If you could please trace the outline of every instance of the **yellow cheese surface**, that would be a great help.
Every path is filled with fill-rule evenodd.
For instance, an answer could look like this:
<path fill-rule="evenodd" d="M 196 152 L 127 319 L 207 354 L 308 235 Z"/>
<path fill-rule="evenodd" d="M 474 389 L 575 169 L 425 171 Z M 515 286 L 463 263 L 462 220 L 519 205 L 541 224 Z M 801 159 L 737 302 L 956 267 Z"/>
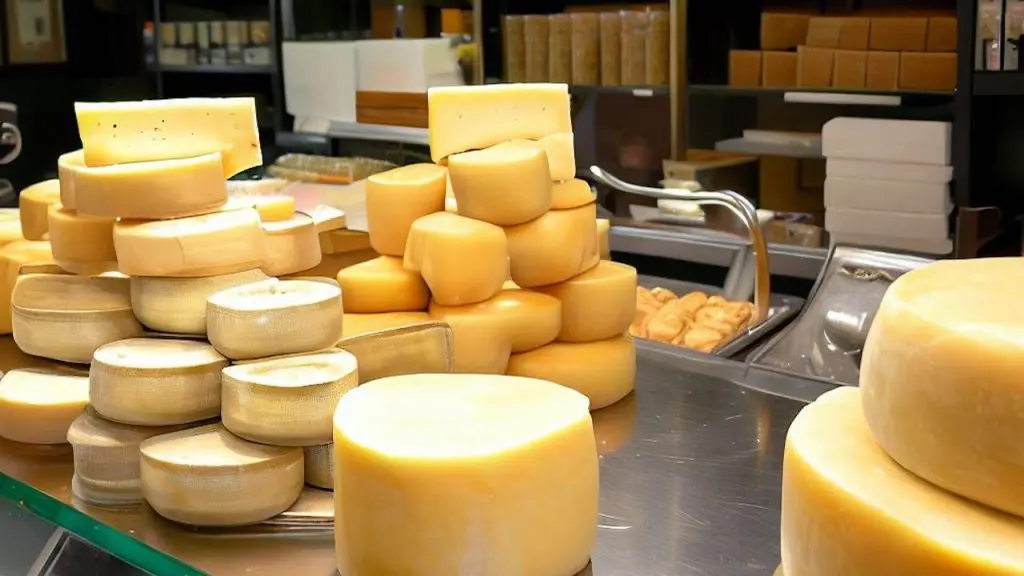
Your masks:
<path fill-rule="evenodd" d="M 784 461 L 782 507 L 782 559 L 786 576 L 858 576 L 863 575 L 896 576 L 919 575 L 980 576 L 1024 573 L 1024 520 L 955 496 L 908 472 L 891 459 L 874 440 L 862 413 L 861 391 L 851 387 L 842 387 L 826 394 L 800 412 L 788 431 Z"/>
<path fill-rule="evenodd" d="M 49 237 L 54 257 L 60 266 L 69 272 L 87 274 L 116 269 L 116 256 L 113 240 L 114 219 L 82 216 L 57 204 L 49 207 Z"/>
<path fill-rule="evenodd" d="M 636 316 L 636 296 L 637 274 L 634 267 L 608 261 L 602 261 L 592 269 L 561 283 L 534 288 L 539 292 L 552 296 L 560 300 L 562 313 L 561 328 L 558 339 L 563 342 L 588 342 L 606 339 L 626 332 Z"/>
<path fill-rule="evenodd" d="M 1024 517 L 1024 445 L 1019 441 L 1024 432 L 1024 395 L 1019 367 L 1024 365 L 1024 313 L 1018 289 L 1024 279 L 1024 260 L 1017 258 L 940 261 L 902 275 L 887 291 L 874 320 L 864 350 L 860 378 L 866 419 L 877 441 L 899 463 L 917 475 L 957 494 Z"/>
<path fill-rule="evenodd" d="M 75 103 L 75 109 L 80 137 L 83 143 L 85 163 L 91 167 L 140 162 L 188 158 L 218 152 L 223 156 L 223 176 L 228 177 L 263 163 L 257 126 L 254 98 L 203 98 L 173 99 L 127 102 Z"/>
<path fill-rule="evenodd" d="M 503 226 L 521 224 L 539 217 L 551 207 L 552 187 L 551 176 L 544 150 L 529 142 L 504 142 L 488 148 L 451 155 L 447 160 L 452 189 L 456 200 L 458 213 L 467 217 Z"/>
<path fill-rule="evenodd" d="M 206 335 L 206 315 L 207 299 L 216 292 L 239 285 L 266 280 L 267 276 L 261 270 L 253 269 L 226 275 L 192 278 L 145 277 L 139 276 L 130 279 L 132 309 L 142 324 L 154 332 L 199 335 Z"/>
<path fill-rule="evenodd" d="M 264 220 L 261 226 L 263 230 L 265 247 L 262 271 L 271 277 L 297 273 L 312 269 L 320 264 L 322 259 L 318 235 L 313 218 L 305 214 L 293 212 L 292 216 L 286 220 L 270 221 Z"/>
<path fill-rule="evenodd" d="M 48 218 L 49 206 L 60 203 L 60 182 L 57 178 L 37 183 L 22 190 L 19 194 L 19 210 L 22 233 L 26 240 L 42 240 L 47 233 L 49 227 Z"/>
<path fill-rule="evenodd" d="M 350 313 L 344 313 L 343 337 L 348 338 L 385 330 L 428 323 L 432 320 L 426 311 L 421 312 L 399 312 L 364 314 Z"/>
<path fill-rule="evenodd" d="M 570 210 L 551 210 L 539 218 L 525 224 L 505 228 L 511 265 L 511 278 L 519 287 L 530 288 L 563 282 L 596 266 L 599 259 L 597 251 L 596 207 L 594 203 Z"/>
<path fill-rule="evenodd" d="M 349 352 L 357 359 L 360 383 L 391 376 L 420 373 L 447 373 L 451 371 L 452 361 L 452 330 L 445 322 L 431 322 L 388 329 L 344 338 L 336 346 Z"/>
<path fill-rule="evenodd" d="M 302 211 L 313 218 L 317 228 L 318 233 L 322 233 L 346 228 L 347 224 L 347 215 L 343 210 L 329 205 L 317 205 L 312 208 L 307 210 Z"/>
<path fill-rule="evenodd" d="M 18 442 L 34 444 L 63 444 L 67 442 L 67 433 L 72 423 L 85 409 L 89 401 L 89 381 L 86 376 L 35 369 L 18 369 L 5 372 L 0 380 L 0 436 Z"/>
<path fill-rule="evenodd" d="M 611 256 L 609 239 L 610 225 L 610 221 L 607 219 L 598 218 L 597 221 L 598 245 L 599 255 L 601 259 L 610 260 Z"/>
<path fill-rule="evenodd" d="M 345 229 L 337 229 L 319 233 L 319 240 L 322 254 L 339 254 L 370 250 L 371 246 L 368 233 L 361 231 Z"/>
<path fill-rule="evenodd" d="M 401 256 L 405 250 L 410 228 L 418 218 L 444 210 L 445 184 L 447 171 L 444 167 L 431 164 L 413 164 L 370 176 L 366 185 L 366 215 L 370 243 L 373 249 L 383 255 Z"/>
<path fill-rule="evenodd" d="M 596 530 L 598 506 L 598 459 L 587 402 L 580 394 L 541 380 L 480 375 L 417 375 L 384 378 L 361 386 L 341 398 L 334 419 L 335 483 L 335 538 L 339 569 L 342 574 L 416 574 L 420 576 L 449 576 L 460 573 L 481 576 L 573 575 L 587 565 Z"/>
<path fill-rule="evenodd" d="M 574 149 L 574 138 L 572 132 L 562 132 L 549 135 L 538 139 L 535 143 L 544 150 L 548 158 L 551 176 L 554 181 L 565 181 L 574 179 L 576 175 L 576 167 Z"/>
<path fill-rule="evenodd" d="M 15 283 L 24 268 L 31 265 L 50 265 L 54 263 L 49 241 L 18 241 L 0 247 L 0 300 L 3 304 L 0 308 L 0 334 L 9 334 L 11 330 L 11 308 L 10 303 Z"/>
<path fill-rule="evenodd" d="M 58 157 L 58 176 L 60 188 L 60 202 L 62 206 L 70 210 L 76 209 L 76 200 L 74 174 L 74 168 L 85 166 L 84 151 L 80 149 L 75 151 L 63 154 Z"/>
<path fill-rule="evenodd" d="M 232 201 L 239 202 L 240 204 L 252 207 L 256 209 L 262 222 L 274 222 L 285 221 L 293 218 L 295 214 L 295 200 L 293 196 L 287 195 L 272 196 L 232 196 Z"/>
<path fill-rule="evenodd" d="M 595 202 L 596 198 L 588 183 L 580 179 L 571 179 L 566 181 L 555 183 L 552 190 L 552 195 L 551 210 L 564 210 L 581 207 Z"/>
<path fill-rule="evenodd" d="M 418 273 L 404 269 L 402 257 L 382 256 L 375 259 L 351 266 L 339 271 L 336 278 L 342 290 L 343 304 L 345 312 L 364 313 L 397 312 L 423 310 L 427 308 L 430 297 L 426 284 Z"/>
<path fill-rule="evenodd" d="M 429 312 L 431 317 L 448 322 L 455 328 L 463 324 L 453 317 L 476 317 L 480 323 L 489 322 L 498 334 L 497 341 L 508 341 L 512 353 L 524 352 L 551 343 L 560 332 L 563 314 L 561 303 L 554 297 L 533 291 L 514 289 L 504 289 L 494 297 L 481 303 L 451 307 L 432 303 Z M 478 347 L 492 345 L 491 338 L 472 344 L 474 339 L 469 333 L 461 344 L 456 330 L 456 350 L 472 355 L 469 346 Z"/>

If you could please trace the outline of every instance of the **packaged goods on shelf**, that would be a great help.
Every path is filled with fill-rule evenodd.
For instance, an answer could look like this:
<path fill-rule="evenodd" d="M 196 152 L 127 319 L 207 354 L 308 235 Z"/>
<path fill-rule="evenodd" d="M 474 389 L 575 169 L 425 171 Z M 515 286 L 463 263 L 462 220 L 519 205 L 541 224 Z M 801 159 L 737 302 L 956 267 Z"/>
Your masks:
<path fill-rule="evenodd" d="M 572 77 L 571 84 L 578 85 L 596 86 L 600 84 L 600 18 L 598 13 L 581 12 L 570 14 L 571 24 L 571 47 L 572 51 L 571 62 Z"/>
<path fill-rule="evenodd" d="M 637 306 L 637 273 L 633 267 L 603 260 L 592 269 L 561 283 L 534 288 L 539 292 L 553 297 L 561 301 L 561 328 L 557 335 L 560 342 L 587 342 L 607 339 L 626 332 L 634 320 Z"/>
<path fill-rule="evenodd" d="M 525 17 L 520 15 L 505 15 L 502 22 L 503 26 L 502 32 L 504 63 L 504 77 L 509 82 L 526 82 L 525 60 L 526 56 L 525 33 Z"/>
<path fill-rule="evenodd" d="M 19 276 L 29 267 L 48 267 L 52 269 L 56 264 L 53 259 L 51 247 L 48 241 L 26 241 L 13 242 L 0 247 L 0 281 L 2 285 L 0 292 L 0 320 L 0 334 L 10 334 L 12 330 L 12 313 L 10 303 L 12 299 L 13 290 Z"/>
<path fill-rule="evenodd" d="M 350 313 L 344 313 L 343 339 L 384 330 L 431 323 L 431 319 L 427 312 L 423 311 L 415 312 L 395 312 L 364 314 Z"/>
<path fill-rule="evenodd" d="M 60 203 L 60 182 L 57 178 L 37 183 L 22 190 L 19 194 L 19 213 L 22 232 L 25 239 L 34 241 L 43 240 L 49 229 L 48 218 L 49 206 Z"/>
<path fill-rule="evenodd" d="M 762 78 L 762 52 L 749 50 L 729 50 L 729 86 L 743 88 L 760 87 Z"/>
<path fill-rule="evenodd" d="M 267 173 L 272 176 L 292 181 L 311 182 L 329 184 L 349 184 L 396 167 L 392 163 L 374 159 L 357 157 L 339 158 L 291 153 L 279 157 L 273 165 L 267 167 Z"/>
<path fill-rule="evenodd" d="M 351 353 L 358 361 L 360 384 L 391 376 L 421 373 L 449 373 L 452 368 L 452 329 L 441 321 L 388 329 L 341 339 L 336 346 Z"/>
<path fill-rule="evenodd" d="M 73 421 L 85 410 L 89 400 L 89 384 L 87 375 L 77 373 L 38 369 L 15 369 L 4 373 L 0 380 L 0 437 L 28 444 L 63 444 L 67 442 L 67 435 Z"/>
<path fill-rule="evenodd" d="M 621 86 L 621 73 L 622 63 L 621 42 L 622 20 L 619 12 L 600 12 L 600 60 L 601 64 L 600 83 L 604 86 Z"/>
<path fill-rule="evenodd" d="M 621 83 L 625 86 L 638 86 L 645 85 L 647 78 L 646 50 L 650 26 L 650 12 L 639 10 L 624 10 L 620 12 L 622 22 L 621 27 Z"/>
<path fill-rule="evenodd" d="M 798 13 L 765 11 L 761 13 L 760 36 L 762 50 L 790 50 L 806 43 L 808 36 L 808 30 L 811 16 L 807 14 Z"/>
<path fill-rule="evenodd" d="M 321 253 L 318 233 L 313 218 L 305 214 L 298 213 L 286 220 L 262 222 L 265 250 L 261 269 L 269 276 L 279 276 L 298 273 L 318 266 L 321 262 Z"/>
<path fill-rule="evenodd" d="M 548 82 L 549 60 L 549 20 L 547 15 L 524 15 L 523 37 L 525 46 L 524 51 L 525 60 L 524 69 L 524 81 L 533 83 Z"/>
<path fill-rule="evenodd" d="M 468 365 L 471 347 L 485 345 L 487 342 L 473 342 L 473 328 L 493 330 L 497 332 L 496 342 L 508 340 L 513 353 L 523 352 L 551 343 L 558 335 L 561 327 L 562 307 L 556 298 L 541 293 L 517 289 L 504 289 L 494 297 L 481 303 L 462 306 L 443 306 L 432 302 L 429 313 L 432 317 L 450 323 L 455 336 L 457 361 L 461 358 L 461 365 Z M 466 334 L 459 343 L 461 328 L 466 328 Z"/>
<path fill-rule="evenodd" d="M 483 149 L 455 154 L 448 157 L 448 172 L 460 215 L 502 226 L 518 225 L 536 219 L 549 210 L 552 196 L 552 176 L 546 151 L 532 142 L 517 141 L 503 143 Z"/>
<path fill-rule="evenodd" d="M 649 29 L 645 45 L 645 85 L 662 86 L 669 84 L 670 52 L 670 36 L 669 13 L 665 10 L 654 10 L 649 12 Z"/>
<path fill-rule="evenodd" d="M 430 294 L 422 277 L 418 273 L 404 269 L 402 258 L 390 256 L 381 257 L 345 268 L 337 274 L 337 280 L 342 290 L 344 310 L 347 312 L 366 313 L 421 311 L 426 309 L 430 299 Z"/>
<path fill-rule="evenodd" d="M 117 269 L 117 260 L 113 238 L 114 218 L 100 218 L 79 215 L 59 204 L 50 205 L 48 216 L 49 237 L 55 261 L 64 269 L 74 274 L 92 274 Z"/>
<path fill-rule="evenodd" d="M 508 242 L 508 252 L 511 263 L 511 279 L 521 287 L 528 288 L 563 282 L 594 267 L 598 262 L 596 220 L 596 203 L 569 210 L 551 210 L 535 220 L 524 224 L 505 228 Z"/>
<path fill-rule="evenodd" d="M 870 39 L 868 48 L 872 50 L 889 51 L 924 51 L 927 45 L 928 17 L 908 16 L 910 17 L 875 17 L 870 19 Z"/>
<path fill-rule="evenodd" d="M 366 188 L 366 201 L 367 221 L 370 243 L 374 250 L 385 255 L 402 256 L 405 251 L 410 228 L 417 218 L 444 210 L 445 180 L 447 171 L 444 167 L 431 164 L 414 164 L 374 175 L 368 178 Z"/>
<path fill-rule="evenodd" d="M 834 17 L 816 16 L 810 18 L 807 29 L 806 42 L 801 43 L 809 47 L 849 50 L 867 50 L 869 46 L 869 37 L 874 35 L 872 28 L 872 19 L 864 17 Z M 871 48 L 884 50 L 889 48 L 877 48 L 872 46 Z"/>
<path fill-rule="evenodd" d="M 130 279 L 131 289 L 131 302 L 134 313 L 141 323 L 151 330 L 158 332 L 197 335 L 206 335 L 206 313 L 207 299 L 213 294 L 225 289 L 245 284 L 266 280 L 267 277 L 259 268 L 235 273 L 216 276 L 193 278 L 134 277 Z"/>
<path fill-rule="evenodd" d="M 548 15 L 548 71 L 546 80 L 549 82 L 568 83 L 572 81 L 572 23 L 569 14 L 562 13 Z"/>

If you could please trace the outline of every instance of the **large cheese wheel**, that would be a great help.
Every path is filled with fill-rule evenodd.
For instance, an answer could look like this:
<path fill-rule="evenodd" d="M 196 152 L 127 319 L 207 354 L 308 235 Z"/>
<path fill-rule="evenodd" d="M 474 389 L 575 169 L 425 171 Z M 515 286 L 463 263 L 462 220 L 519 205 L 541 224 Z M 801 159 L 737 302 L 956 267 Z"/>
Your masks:
<path fill-rule="evenodd" d="M 207 299 L 213 294 L 225 289 L 245 284 L 266 280 L 267 276 L 259 268 L 230 274 L 216 276 L 193 278 L 135 277 L 130 278 L 132 308 L 139 321 L 152 331 L 166 333 L 200 335 L 206 335 L 206 325 Z"/>
<path fill-rule="evenodd" d="M 22 232 L 25 239 L 30 240 L 42 240 L 49 230 L 48 213 L 51 205 L 60 203 L 60 182 L 57 178 L 37 183 L 22 190 L 19 194 L 19 210 Z"/>
<path fill-rule="evenodd" d="M 864 350 L 860 379 L 866 419 L 879 444 L 899 463 L 917 475 L 957 494 L 1024 517 L 1024 431 L 1024 394 L 1019 367 L 1024 365 L 1024 311 L 1017 288 L 1024 282 L 1024 260 L 1018 258 L 940 261 L 902 275 L 887 291 L 874 320 Z"/>
<path fill-rule="evenodd" d="M 520 225 L 505 228 L 508 244 L 508 252 L 511 264 L 511 279 L 520 287 L 529 288 L 562 282 L 590 269 L 598 263 L 596 219 L 596 204 L 592 204 L 569 210 L 552 210 L 533 221 Z"/>
<path fill-rule="evenodd" d="M 78 215 L 74 211 L 63 208 L 60 204 L 50 205 L 48 216 L 48 232 L 54 258 L 61 267 L 70 272 L 78 274 L 94 274 L 118 268 L 113 238 L 114 219 Z"/>
<path fill-rule="evenodd" d="M 399 256 L 403 254 L 410 228 L 415 220 L 426 215 L 444 210 L 445 181 L 447 172 L 444 167 L 431 164 L 413 164 L 370 176 L 367 180 L 366 191 L 366 215 L 370 243 L 373 249 L 381 254 Z"/>
<path fill-rule="evenodd" d="M 498 293 L 495 297 L 480 303 L 463 306 L 451 307 L 432 303 L 429 312 L 431 317 L 451 323 L 454 328 L 465 324 L 455 317 L 473 317 L 493 325 L 495 331 L 501 334 L 499 340 L 509 340 L 512 353 L 524 352 L 553 342 L 561 330 L 563 313 L 561 303 L 553 296 L 525 290 L 507 289 Z M 456 330 L 456 355 L 460 352 L 474 354 L 469 347 L 487 346 L 494 343 L 485 340 L 474 344 L 459 341 L 458 330 Z"/>
<path fill-rule="evenodd" d="M 430 316 L 424 310 L 415 312 L 398 312 L 365 314 L 351 313 L 344 313 L 343 338 L 349 338 L 390 329 L 419 325 L 431 322 Z"/>
<path fill-rule="evenodd" d="M 0 308 L 0 334 L 7 334 L 11 333 L 11 302 L 14 286 L 22 271 L 33 265 L 46 266 L 55 265 L 52 254 L 50 243 L 46 241 L 17 241 L 0 247 L 0 303 L 4 303 Z"/>
<path fill-rule="evenodd" d="M 448 158 L 448 166 L 451 185 L 457 204 L 458 213 L 467 217 L 503 226 L 520 224 L 537 218 L 550 208 L 552 191 L 551 175 L 544 150 L 528 142 L 508 142 L 487 148 L 453 155 Z"/>
<path fill-rule="evenodd" d="M 951 494 L 900 467 L 874 440 L 863 415 L 860 389 L 845 387 L 829 392 L 802 410 L 791 426 L 786 441 L 782 489 L 782 557 L 785 576 L 864 575 L 894 576 L 937 575 L 989 576 L 1024 573 L 1024 519 L 1005 514 Z"/>
<path fill-rule="evenodd" d="M 63 444 L 67 442 L 67 433 L 72 423 L 85 409 L 89 401 L 89 381 L 85 375 L 33 369 L 17 369 L 5 372 L 0 380 L 0 437 L 24 443 L 37 444 Z"/>
<path fill-rule="evenodd" d="M 314 268 L 320 264 L 322 258 L 317 230 L 313 218 L 305 214 L 297 213 L 286 220 L 264 221 L 261 226 L 264 233 L 265 252 L 262 269 L 267 275 L 276 276 L 299 273 Z"/>
<path fill-rule="evenodd" d="M 427 307 L 430 297 L 426 284 L 418 273 L 405 269 L 401 258 L 390 256 L 381 257 L 351 266 L 339 271 L 336 278 L 342 290 L 345 312 L 364 313 L 397 312 L 423 310 Z"/>
<path fill-rule="evenodd" d="M 563 210 L 576 208 L 596 202 L 596 199 L 589 185 L 586 181 L 579 179 L 573 179 L 562 182 L 555 183 L 552 190 L 551 210 Z"/>
<path fill-rule="evenodd" d="M 539 292 L 552 296 L 561 301 L 561 330 L 557 339 L 564 342 L 587 342 L 607 339 L 627 331 L 636 314 L 636 296 L 637 274 L 633 267 L 608 261 L 603 261 L 590 270 L 562 283 L 534 288 Z"/>
<path fill-rule="evenodd" d="M 60 202 L 65 209 L 72 210 L 76 210 L 76 200 L 74 174 L 75 176 L 75 168 L 85 166 L 84 154 L 84 150 L 79 150 L 61 155 L 58 159 L 58 176 L 60 188 Z"/>
<path fill-rule="evenodd" d="M 446 373 L 452 370 L 452 332 L 450 327 L 442 321 L 398 327 L 344 338 L 336 345 L 357 357 L 360 383 L 391 376 L 419 373 Z M 346 313 L 346 322 L 351 317 Z"/>
<path fill-rule="evenodd" d="M 479 576 L 574 575 L 587 564 L 595 536 L 598 510 L 598 459 L 586 398 L 575 392 L 540 380 L 482 375 L 417 375 L 389 377 L 366 384 L 341 397 L 334 420 L 335 482 L 335 539 L 339 570 L 344 574 L 414 574 L 425 576 L 472 574 Z"/>

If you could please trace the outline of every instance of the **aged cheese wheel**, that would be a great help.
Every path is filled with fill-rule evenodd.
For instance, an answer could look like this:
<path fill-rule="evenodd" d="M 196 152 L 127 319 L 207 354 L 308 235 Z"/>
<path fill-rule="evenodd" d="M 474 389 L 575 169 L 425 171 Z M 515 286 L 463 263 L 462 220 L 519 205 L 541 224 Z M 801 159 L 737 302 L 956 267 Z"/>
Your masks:
<path fill-rule="evenodd" d="M 503 226 L 521 224 L 539 217 L 551 207 L 552 183 L 546 152 L 531 142 L 504 142 L 488 148 L 451 155 L 447 160 L 450 179 L 459 215 Z"/>
<path fill-rule="evenodd" d="M 626 332 L 636 316 L 636 298 L 637 272 L 632 266 L 607 261 L 603 261 L 592 269 L 561 283 L 534 288 L 539 292 L 557 298 L 561 303 L 561 329 L 557 340 L 564 342 L 589 342 L 607 339 Z"/>
<path fill-rule="evenodd" d="M 63 208 L 60 204 L 50 205 L 48 216 L 48 232 L 54 258 L 63 269 L 76 274 L 97 274 L 105 271 L 117 269 L 117 261 L 113 239 L 113 231 L 115 220 L 111 218 L 101 218 L 79 215 L 71 210 Z"/>
<path fill-rule="evenodd" d="M 41 266 L 46 267 L 51 271 L 59 271 L 59 268 L 54 270 L 55 265 L 49 241 L 18 241 L 3 245 L 0 249 L 0 290 L 0 302 L 10 303 L 15 283 L 24 270 Z M 0 308 L 0 334 L 10 334 L 12 330 L 11 307 L 3 304 Z"/>
<path fill-rule="evenodd" d="M 265 251 L 262 268 L 267 275 L 278 276 L 297 273 L 314 268 L 321 263 L 321 253 L 318 235 L 313 218 L 304 214 L 298 213 L 285 220 L 269 221 L 264 220 L 262 227 L 264 233 Z"/>
<path fill-rule="evenodd" d="M 569 210 L 551 210 L 539 218 L 525 224 L 505 228 L 508 242 L 508 252 L 511 264 L 511 279 L 522 288 L 530 288 L 563 282 L 594 267 L 598 262 L 596 220 L 596 204 L 592 204 Z"/>
<path fill-rule="evenodd" d="M 553 185 L 551 208 L 553 210 L 564 210 L 582 207 L 594 203 L 596 200 L 595 196 L 587 182 L 580 179 L 571 179 L 566 181 L 557 183 Z"/>
<path fill-rule="evenodd" d="M 511 353 L 524 352 L 547 344 L 555 340 L 561 328 L 563 314 L 561 303 L 554 297 L 527 290 L 512 289 L 499 292 L 495 297 L 480 303 L 454 307 L 443 306 L 433 303 L 429 311 L 431 317 L 450 323 L 455 331 L 456 366 L 465 366 L 467 361 L 460 356 L 477 356 L 477 348 L 492 345 L 491 339 L 479 340 L 471 335 L 466 338 L 460 338 L 460 328 L 464 328 L 475 319 L 480 323 L 491 323 L 499 341 L 509 340 Z M 454 317 L 473 317 L 468 319 Z"/>
<path fill-rule="evenodd" d="M 333 490 L 334 478 L 334 466 L 333 443 L 316 446 L 303 447 L 305 474 L 305 483 L 311 486 L 327 490 Z"/>
<path fill-rule="evenodd" d="M 228 288 L 265 280 L 267 276 L 259 268 L 225 275 L 193 278 L 135 277 L 130 278 L 132 307 L 137 318 L 152 331 L 177 334 L 205 335 L 207 299 L 213 294 Z"/>
<path fill-rule="evenodd" d="M 397 312 L 424 310 L 429 303 L 430 295 L 425 282 L 418 273 L 405 269 L 401 258 L 390 256 L 382 256 L 375 259 L 347 267 L 337 273 L 337 280 L 342 289 L 345 312 L 364 313 Z"/>
<path fill-rule="evenodd" d="M 72 211 L 76 209 L 76 200 L 74 176 L 74 169 L 78 167 L 85 166 L 84 154 L 84 150 L 79 150 L 63 154 L 58 157 L 58 176 L 60 187 L 60 203 L 65 208 Z"/>
<path fill-rule="evenodd" d="M 85 410 L 89 400 L 89 384 L 87 376 L 70 372 L 64 373 L 41 369 L 17 369 L 5 372 L 0 380 L 0 437 L 19 442 L 31 444 L 63 444 L 67 442 L 67 433 L 73 421 Z"/>
<path fill-rule="evenodd" d="M 431 319 L 427 312 L 392 312 L 388 313 L 360 314 L 350 313 L 344 314 L 344 321 L 343 338 L 349 338 L 384 330 L 430 323 Z"/>
<path fill-rule="evenodd" d="M 60 203 L 60 182 L 57 178 L 37 183 L 22 190 L 19 194 L 19 210 L 22 232 L 25 239 L 38 241 L 43 239 L 49 229 L 48 214 L 50 206 Z"/>
<path fill-rule="evenodd" d="M 390 376 L 419 373 L 446 373 L 452 370 L 452 329 L 443 321 L 388 329 L 345 338 L 338 342 L 338 347 L 351 353 L 358 361 L 360 383 Z M 346 314 L 347 321 L 351 315 Z"/>
<path fill-rule="evenodd" d="M 370 176 L 366 185 L 366 216 L 371 246 L 377 252 L 384 255 L 401 256 L 406 248 L 407 237 L 414 221 L 426 215 L 444 210 L 445 179 L 447 172 L 444 167 L 432 164 L 413 164 Z"/>

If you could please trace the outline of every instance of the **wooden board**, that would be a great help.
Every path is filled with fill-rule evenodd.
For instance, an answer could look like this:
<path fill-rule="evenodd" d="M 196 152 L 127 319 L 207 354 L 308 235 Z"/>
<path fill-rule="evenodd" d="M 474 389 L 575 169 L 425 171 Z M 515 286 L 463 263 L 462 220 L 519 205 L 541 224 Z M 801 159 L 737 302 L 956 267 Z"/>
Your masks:
<path fill-rule="evenodd" d="M 374 92 L 358 91 L 356 97 L 356 114 L 358 123 L 402 126 L 420 128 L 428 128 L 427 103 L 426 93 L 388 92 Z"/>

